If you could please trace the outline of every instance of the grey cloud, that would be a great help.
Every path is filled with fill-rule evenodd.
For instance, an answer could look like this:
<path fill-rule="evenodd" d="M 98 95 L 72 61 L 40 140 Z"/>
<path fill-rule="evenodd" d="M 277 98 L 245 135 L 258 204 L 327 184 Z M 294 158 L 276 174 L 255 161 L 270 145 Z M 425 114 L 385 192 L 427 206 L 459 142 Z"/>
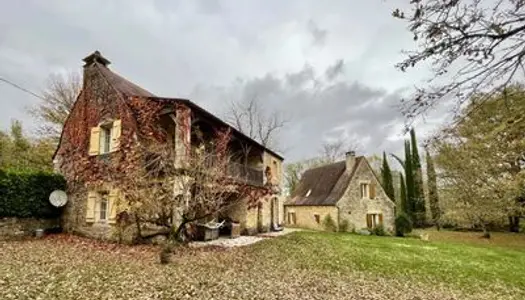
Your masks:
<path fill-rule="evenodd" d="M 328 81 L 331 81 L 337 78 L 338 76 L 343 74 L 344 72 L 345 63 L 343 59 L 339 59 L 332 65 L 327 68 L 325 72 L 325 75 Z"/>
<path fill-rule="evenodd" d="M 285 154 L 290 160 L 294 160 L 314 156 L 322 145 L 323 141 L 336 138 L 354 139 L 361 144 L 363 153 L 369 154 L 382 152 L 386 148 L 395 148 L 402 145 L 390 145 L 384 142 L 389 136 L 401 132 L 402 116 L 394 105 L 399 99 L 400 95 L 383 90 L 369 87 L 359 82 L 328 82 L 309 77 L 316 72 L 306 65 L 303 69 L 280 76 L 269 74 L 247 80 L 236 82 L 227 88 L 209 87 L 194 91 L 193 96 L 198 102 L 206 106 L 213 111 L 222 111 L 223 116 L 226 112 L 223 104 L 228 99 L 241 99 L 241 101 L 249 99 L 248 95 L 258 95 L 259 101 L 269 110 L 277 110 L 286 115 L 291 117 L 291 121 L 280 137 L 280 144 L 287 150 Z M 304 77 L 320 83 L 316 86 L 289 84 L 290 78 L 297 79 L 293 82 L 304 82 Z M 319 74 L 324 74 L 329 70 L 325 70 Z"/>
<path fill-rule="evenodd" d="M 320 28 L 319 27 L 316 22 L 315 22 L 311 19 L 310 19 L 307 24 L 308 33 L 309 32 L 313 39 L 313 44 L 316 45 L 321 46 L 325 44 L 327 38 L 328 32 L 327 30 L 324 30 Z"/>
<path fill-rule="evenodd" d="M 293 160 L 314 155 L 323 140 L 339 136 L 360 138 L 365 145 L 363 151 L 374 152 L 399 144 L 403 120 L 394 106 L 403 87 L 413 85 L 420 75 L 409 77 L 393 69 L 400 50 L 413 42 L 401 23 L 390 17 L 390 6 L 398 6 L 402 1 L 361 1 L 357 4 L 350 1 L 331 1 L 327 3 L 313 0 L 267 1 L 200 1 L 81 0 L 72 1 L 9 1 L 0 12 L 0 74 L 34 91 L 40 91 L 50 73 L 81 69 L 83 57 L 97 48 L 112 62 L 111 69 L 158 95 L 191 98 L 217 114 L 224 112 L 227 102 L 233 98 L 243 99 L 256 96 L 270 109 L 278 108 L 294 119 L 281 138 L 288 159 Z M 24 109 L 38 100 L 6 85 L 0 84 L 0 127 L 7 127 L 11 118 L 23 119 L 27 128 L 34 124 Z M 429 130 L 441 120 L 439 116 L 423 127 Z"/>
<path fill-rule="evenodd" d="M 314 80 L 314 76 L 315 76 L 313 68 L 309 65 L 305 65 L 303 69 L 300 71 L 296 73 L 290 73 L 285 75 L 287 84 L 294 88 L 302 87 L 302 86 L 308 82 L 312 82 Z"/>

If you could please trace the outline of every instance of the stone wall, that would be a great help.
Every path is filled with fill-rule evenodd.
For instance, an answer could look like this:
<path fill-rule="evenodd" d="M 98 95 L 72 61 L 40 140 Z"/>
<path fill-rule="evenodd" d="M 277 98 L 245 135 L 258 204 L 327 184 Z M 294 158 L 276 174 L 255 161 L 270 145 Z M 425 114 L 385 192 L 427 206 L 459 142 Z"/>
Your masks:
<path fill-rule="evenodd" d="M 318 230 L 325 230 L 323 225 L 323 221 L 327 215 L 331 215 L 330 216 L 337 226 L 338 224 L 338 211 L 337 207 L 333 206 L 285 206 L 285 222 L 288 226 L 304 228 Z M 295 223 L 294 225 L 293 220 L 289 220 L 290 213 L 295 213 Z M 319 217 L 316 220 L 316 215 Z"/>
<path fill-rule="evenodd" d="M 58 228 L 60 227 L 60 219 L 46 219 L 24 218 L 0 218 L 0 239 L 7 239 L 34 235 L 36 229 L 42 229 L 46 230 Z"/>
<path fill-rule="evenodd" d="M 367 214 L 383 214 L 383 225 L 386 230 L 390 231 L 394 231 L 395 213 L 395 205 L 388 197 L 370 167 L 365 161 L 361 161 L 347 190 L 337 205 L 339 209 L 339 221 L 347 220 L 349 231 L 362 229 L 367 227 Z M 361 183 L 375 184 L 376 196 L 374 199 L 361 199 L 360 186 Z"/>
<path fill-rule="evenodd" d="M 64 231 L 67 232 L 81 235 L 90 238 L 105 240 L 112 240 L 116 241 L 120 239 L 123 242 L 130 242 L 133 237 L 132 233 L 126 231 L 125 237 L 119 237 L 119 230 L 117 230 L 116 225 L 106 224 L 102 224 L 94 222 L 86 222 L 87 198 L 87 189 L 83 188 L 79 188 L 77 192 L 70 194 L 69 200 L 64 209 L 64 212 L 62 216 L 63 222 L 62 222 Z M 133 225 L 130 229 L 134 230 Z"/>

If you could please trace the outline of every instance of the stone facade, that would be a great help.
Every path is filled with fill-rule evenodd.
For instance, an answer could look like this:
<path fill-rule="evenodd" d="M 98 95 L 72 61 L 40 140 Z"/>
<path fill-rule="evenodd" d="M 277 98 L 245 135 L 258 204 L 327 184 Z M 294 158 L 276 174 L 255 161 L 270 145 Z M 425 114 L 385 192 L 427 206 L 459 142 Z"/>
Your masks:
<path fill-rule="evenodd" d="M 357 168 L 355 173 L 346 191 L 336 205 L 339 210 L 339 222 L 346 220 L 348 223 L 348 229 L 349 231 L 367 228 L 367 214 L 382 214 L 384 228 L 389 231 L 394 231 L 395 211 L 395 205 L 388 197 L 370 167 L 366 161 L 362 161 Z M 361 183 L 373 184 L 375 187 L 375 195 L 374 199 L 362 198 L 360 188 Z"/>
<path fill-rule="evenodd" d="M 380 222 L 386 230 L 391 232 L 394 230 L 395 214 L 395 203 L 389 199 L 370 166 L 364 157 L 357 159 L 352 156 L 347 158 L 345 172 L 352 172 L 341 175 L 340 181 L 344 180 L 345 176 L 350 178 L 346 188 L 343 189 L 340 198 L 335 198 L 333 204 L 323 205 L 307 204 L 309 205 L 294 205 L 292 202 L 285 206 L 285 218 L 287 226 L 293 226 L 317 230 L 326 230 L 322 220 L 329 214 L 337 227 L 346 222 L 348 231 L 358 230 L 370 227 L 371 219 L 374 219 L 372 226 L 378 225 Z M 367 191 L 364 195 L 361 190 L 361 184 L 367 185 Z M 324 174 L 328 176 L 332 174 Z"/>
<path fill-rule="evenodd" d="M 61 227 L 60 226 L 60 219 L 46 219 L 24 218 L 0 218 L 0 239 L 6 239 L 17 238 L 34 235 L 36 229 L 42 229 L 47 230 Z"/>
<path fill-rule="evenodd" d="M 260 206 L 249 208 L 245 200 L 232 207 L 223 213 L 224 216 L 227 216 L 233 220 L 239 222 L 240 224 L 242 234 L 251 235 L 261 232 L 267 232 L 271 230 L 272 221 L 278 225 L 282 225 L 284 222 L 284 201 L 283 197 L 277 196 L 267 196 L 260 200 Z"/>
<path fill-rule="evenodd" d="M 64 231 L 76 233 L 89 237 L 100 239 L 122 240 L 122 227 L 118 230 L 115 216 L 122 211 L 117 208 L 125 197 L 119 196 L 120 201 L 115 201 L 111 198 L 112 192 L 123 194 L 114 183 L 119 174 L 124 174 L 121 169 L 114 171 L 107 167 L 110 162 L 123 160 L 128 155 L 121 149 L 126 149 L 123 142 L 134 143 L 140 131 L 141 124 L 139 119 L 126 120 L 134 116 L 129 104 L 138 96 L 142 102 L 154 95 L 129 82 L 115 74 L 104 64 L 99 64 L 105 60 L 98 55 L 98 64 L 85 62 L 83 88 L 66 122 L 58 150 L 54 158 L 56 170 L 64 175 L 68 183 L 69 202 L 64 209 L 63 218 Z M 228 211 L 232 218 L 241 223 L 242 232 L 254 233 L 260 231 L 268 231 L 271 227 L 273 214 L 275 216 L 273 221 L 282 225 L 283 201 L 278 195 L 271 195 L 278 199 L 274 204 L 270 198 L 260 200 L 262 206 L 249 209 L 244 201 Z M 195 105 L 190 107 L 185 101 L 173 105 L 175 111 L 163 112 L 174 125 L 173 139 L 176 156 L 175 166 L 181 167 L 188 152 L 187 144 L 191 144 L 191 127 L 194 121 L 192 117 L 196 111 Z M 280 185 L 282 174 L 282 159 L 271 151 L 259 145 L 254 159 L 261 169 L 261 189 L 263 169 L 270 168 L 272 176 L 271 180 L 273 184 Z M 112 139 L 111 152 L 99 151 L 100 141 L 93 132 L 106 126 L 106 121 L 118 122 L 118 136 L 109 135 Z M 92 203 L 92 195 L 101 191 L 110 195 L 106 205 L 106 209 L 110 215 L 107 222 L 97 222 Z M 67 154 L 71 152 L 71 144 L 77 152 L 82 152 L 82 157 L 68 160 Z M 72 162 L 84 161 L 86 167 L 81 170 L 71 168 Z M 133 234 L 131 229 L 125 229 L 124 240 L 130 240 Z M 243 137 L 239 139 L 249 143 L 256 143 Z M 137 128 L 128 125 L 137 123 Z M 78 172 L 83 173 L 80 180 Z M 83 140 L 77 137 L 82 134 Z M 205 114 L 199 116 L 205 119 Z"/>
<path fill-rule="evenodd" d="M 328 214 L 338 227 L 338 208 L 334 206 L 285 206 L 285 222 L 288 226 L 304 228 L 316 230 L 324 230 L 326 229 L 323 222 Z M 293 219 L 295 214 L 295 220 Z"/>

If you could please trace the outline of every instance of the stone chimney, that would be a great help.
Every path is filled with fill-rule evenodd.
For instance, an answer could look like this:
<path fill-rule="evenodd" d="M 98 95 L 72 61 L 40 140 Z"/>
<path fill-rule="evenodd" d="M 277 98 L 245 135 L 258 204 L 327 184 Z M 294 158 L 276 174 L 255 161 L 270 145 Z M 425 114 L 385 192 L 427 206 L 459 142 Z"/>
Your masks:
<path fill-rule="evenodd" d="M 356 155 L 355 151 L 350 151 L 346 152 L 346 170 L 347 172 L 351 172 L 354 166 L 355 161 L 356 159 Z"/>
<path fill-rule="evenodd" d="M 93 83 L 93 78 L 97 76 L 98 72 L 96 72 L 94 67 L 97 64 L 107 68 L 110 63 L 110 61 L 104 57 L 103 57 L 101 53 L 97 50 L 83 59 L 84 63 L 83 70 L 83 83 L 82 90 L 89 90 L 89 84 Z"/>
<path fill-rule="evenodd" d="M 84 68 L 90 66 L 96 62 L 106 67 L 111 63 L 109 60 L 102 56 L 102 55 L 97 49 L 95 52 L 89 55 L 82 60 L 85 62 Z"/>

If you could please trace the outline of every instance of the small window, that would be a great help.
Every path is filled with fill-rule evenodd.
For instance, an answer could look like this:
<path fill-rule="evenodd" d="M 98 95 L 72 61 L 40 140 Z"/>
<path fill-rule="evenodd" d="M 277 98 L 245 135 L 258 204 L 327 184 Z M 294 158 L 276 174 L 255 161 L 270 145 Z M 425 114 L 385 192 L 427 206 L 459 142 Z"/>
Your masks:
<path fill-rule="evenodd" d="M 367 227 L 370 228 L 374 228 L 378 226 L 382 226 L 383 224 L 383 215 L 381 214 L 368 214 L 366 215 L 367 221 Z"/>
<path fill-rule="evenodd" d="M 369 184 L 367 183 L 361 183 L 360 186 L 360 190 L 361 198 L 369 198 Z"/>
<path fill-rule="evenodd" d="M 100 154 L 109 153 L 111 150 L 112 130 L 112 124 L 107 124 L 103 126 L 101 126 L 100 137 Z"/>
<path fill-rule="evenodd" d="M 296 217 L 295 212 L 288 212 L 287 216 L 288 220 L 288 224 L 293 225 L 297 224 L 296 223 Z"/>
<path fill-rule="evenodd" d="M 108 204 L 107 193 L 101 194 L 101 195 L 99 203 L 99 221 L 102 222 L 106 222 L 108 219 Z"/>
<path fill-rule="evenodd" d="M 317 224 L 320 224 L 320 215 L 318 214 L 314 214 L 314 217 Z"/>

